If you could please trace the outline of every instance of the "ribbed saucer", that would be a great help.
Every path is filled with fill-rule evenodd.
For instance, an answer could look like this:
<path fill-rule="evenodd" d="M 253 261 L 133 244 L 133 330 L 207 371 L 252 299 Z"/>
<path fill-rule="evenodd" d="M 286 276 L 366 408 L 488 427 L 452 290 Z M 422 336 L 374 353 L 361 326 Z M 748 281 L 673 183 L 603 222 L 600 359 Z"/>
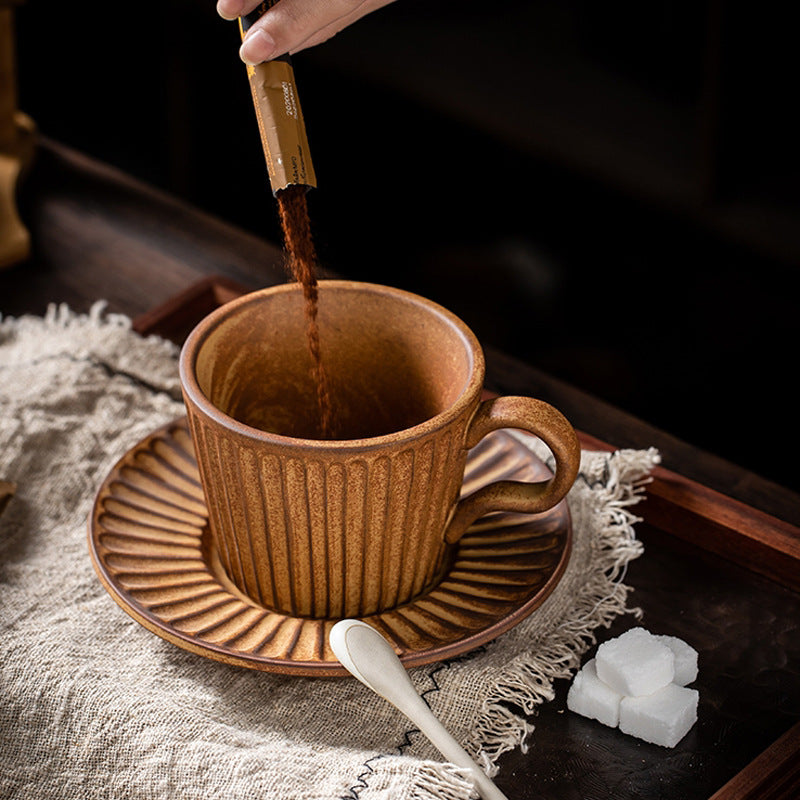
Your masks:
<path fill-rule="evenodd" d="M 330 676 L 347 674 L 328 647 L 329 628 L 337 621 L 292 617 L 264 608 L 240 592 L 227 577 L 208 534 L 208 516 L 186 419 L 180 419 L 157 430 L 127 452 L 113 468 L 99 490 L 89 522 L 89 546 L 96 573 L 115 601 L 131 616 L 154 633 L 184 649 L 212 659 L 259 670 L 297 675 Z M 438 586 L 409 604 L 364 619 L 389 637 L 406 666 L 425 664 L 461 654 L 495 638 L 535 611 L 557 585 L 569 558 L 572 530 L 566 501 L 540 515 L 494 514 L 469 530 L 456 548 L 450 570 Z M 503 430 L 489 435 L 469 454 L 463 489 L 465 495 L 490 482 L 503 479 L 541 480 L 549 474 L 547 467 L 525 446 Z"/>

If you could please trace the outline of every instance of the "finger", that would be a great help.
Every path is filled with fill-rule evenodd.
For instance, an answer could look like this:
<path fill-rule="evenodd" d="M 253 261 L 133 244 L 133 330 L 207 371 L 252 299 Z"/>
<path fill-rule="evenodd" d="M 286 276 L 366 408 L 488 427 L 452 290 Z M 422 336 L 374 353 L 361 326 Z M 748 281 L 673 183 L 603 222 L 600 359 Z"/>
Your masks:
<path fill-rule="evenodd" d="M 306 0 L 280 0 L 271 8 L 250 28 L 240 50 L 240 56 L 245 63 L 256 64 L 292 51 L 320 30 L 335 24 L 337 20 L 350 16 L 360 8 L 372 0 L 322 0 L 313 4 Z"/>
<path fill-rule="evenodd" d="M 217 5 L 217 13 L 223 18 L 227 20 L 233 20 L 254 10 L 259 4 L 260 0 L 218 0 Z"/>
<path fill-rule="evenodd" d="M 330 23 L 312 34 L 289 51 L 292 54 L 322 43 L 326 41 L 361 18 L 374 11 L 393 2 L 393 0 L 367 0 L 349 14 Z"/>

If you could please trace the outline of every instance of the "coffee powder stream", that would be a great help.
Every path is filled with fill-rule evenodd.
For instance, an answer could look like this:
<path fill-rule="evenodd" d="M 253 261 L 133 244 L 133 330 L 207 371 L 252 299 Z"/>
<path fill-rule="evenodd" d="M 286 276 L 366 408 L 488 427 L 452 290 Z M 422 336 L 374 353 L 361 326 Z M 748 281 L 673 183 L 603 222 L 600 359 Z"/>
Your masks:
<path fill-rule="evenodd" d="M 307 186 L 291 185 L 275 193 L 283 232 L 288 271 L 293 278 L 301 284 L 305 301 L 306 332 L 308 345 L 312 360 L 313 379 L 316 386 L 319 417 L 319 433 L 321 438 L 333 438 L 334 434 L 330 387 L 321 356 L 320 337 L 318 323 L 318 287 L 316 275 L 317 256 L 311 230 L 306 194 Z"/>

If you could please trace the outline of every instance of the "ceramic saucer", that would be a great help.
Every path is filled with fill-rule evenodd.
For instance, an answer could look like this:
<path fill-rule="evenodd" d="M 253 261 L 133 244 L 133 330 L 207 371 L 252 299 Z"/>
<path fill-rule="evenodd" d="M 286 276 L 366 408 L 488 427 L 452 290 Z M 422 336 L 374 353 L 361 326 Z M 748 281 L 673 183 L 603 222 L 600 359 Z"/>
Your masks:
<path fill-rule="evenodd" d="M 116 602 L 141 625 L 177 646 L 209 658 L 258 670 L 309 676 L 346 675 L 329 647 L 327 634 L 335 621 L 292 617 L 264 608 L 240 592 L 227 577 L 209 536 L 207 511 L 186 419 L 180 419 L 156 431 L 128 451 L 112 469 L 98 492 L 89 524 L 89 548 L 98 577 Z M 567 504 L 563 502 L 550 511 L 539 515 L 491 515 L 471 528 L 458 544 L 451 567 L 440 584 L 416 601 L 364 619 L 389 637 L 406 666 L 425 664 L 464 653 L 500 635 L 536 610 L 557 585 L 569 559 L 572 531 Z M 501 479 L 540 480 L 550 474 L 547 467 L 510 433 L 497 430 L 469 453 L 462 494 L 468 494 L 489 482 Z"/>

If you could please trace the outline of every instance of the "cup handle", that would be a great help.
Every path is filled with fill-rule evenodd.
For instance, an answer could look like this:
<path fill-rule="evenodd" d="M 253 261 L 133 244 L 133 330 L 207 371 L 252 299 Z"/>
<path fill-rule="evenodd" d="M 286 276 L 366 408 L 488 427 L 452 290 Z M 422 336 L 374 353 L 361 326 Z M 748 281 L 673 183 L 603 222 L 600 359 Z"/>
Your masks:
<path fill-rule="evenodd" d="M 555 474 L 547 480 L 538 482 L 498 481 L 483 487 L 457 504 L 446 530 L 445 542 L 456 543 L 474 521 L 489 512 L 508 511 L 527 513 L 539 513 L 555 506 L 567 493 L 573 484 L 578 472 L 581 454 L 580 445 L 574 430 L 565 417 L 554 407 L 542 401 L 527 397 L 504 396 L 485 401 L 479 406 L 469 426 L 465 439 L 465 448 L 472 448 L 489 432 L 502 428 L 521 428 L 538 436 L 548 445 L 555 459 Z"/>

